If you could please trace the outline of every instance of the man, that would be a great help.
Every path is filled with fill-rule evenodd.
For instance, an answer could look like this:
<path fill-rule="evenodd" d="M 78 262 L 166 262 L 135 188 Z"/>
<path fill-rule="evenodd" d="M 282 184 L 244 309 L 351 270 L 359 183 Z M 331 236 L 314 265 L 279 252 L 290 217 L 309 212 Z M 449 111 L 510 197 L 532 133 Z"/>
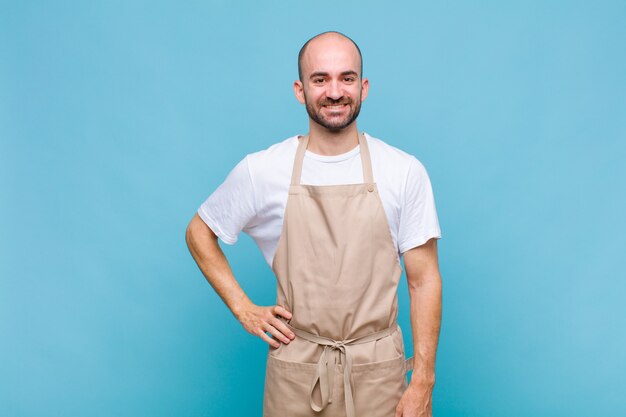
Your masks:
<path fill-rule="evenodd" d="M 244 158 L 223 183 L 202 205 L 187 228 L 187 244 L 201 271 L 246 330 L 269 344 L 265 382 L 264 417 L 328 416 L 365 417 L 430 417 L 436 351 L 441 315 L 441 280 L 438 268 L 436 240 L 441 236 L 428 174 L 417 159 L 357 129 L 356 120 L 369 88 L 369 81 L 362 77 L 361 51 L 351 39 L 337 32 L 325 32 L 309 40 L 298 54 L 299 80 L 294 82 L 295 97 L 305 106 L 309 116 L 309 134 L 290 138 Z M 277 301 L 275 306 L 255 306 L 238 284 L 216 239 L 232 245 L 242 229 L 255 240 L 277 277 Z M 397 287 L 401 273 L 399 255 L 403 255 L 410 294 L 410 311 L 415 357 L 405 361 L 402 333 L 397 323 Z M 413 373 L 409 385 L 405 374 L 412 365 Z"/>

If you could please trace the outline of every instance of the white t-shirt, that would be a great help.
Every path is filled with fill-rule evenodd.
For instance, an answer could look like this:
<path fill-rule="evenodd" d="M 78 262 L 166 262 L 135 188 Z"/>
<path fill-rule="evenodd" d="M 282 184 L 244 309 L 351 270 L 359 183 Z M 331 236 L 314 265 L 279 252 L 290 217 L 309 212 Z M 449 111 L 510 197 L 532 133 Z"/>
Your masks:
<path fill-rule="evenodd" d="M 227 244 L 235 244 L 241 231 L 252 237 L 261 250 L 267 263 L 271 266 L 281 232 L 295 155 L 298 144 L 298 136 L 293 136 L 262 151 L 250 154 L 238 163 L 225 180 L 204 202 L 198 210 L 198 214 L 220 239 Z M 399 255 L 424 243 L 431 238 L 440 238 L 441 234 L 430 180 L 424 167 L 416 158 L 365 133 L 371 153 L 373 175 L 388 221 L 392 238 Z M 301 183 L 311 185 L 329 185 L 363 183 L 360 145 L 348 152 L 339 155 L 325 156 L 306 151 L 302 171 Z"/>

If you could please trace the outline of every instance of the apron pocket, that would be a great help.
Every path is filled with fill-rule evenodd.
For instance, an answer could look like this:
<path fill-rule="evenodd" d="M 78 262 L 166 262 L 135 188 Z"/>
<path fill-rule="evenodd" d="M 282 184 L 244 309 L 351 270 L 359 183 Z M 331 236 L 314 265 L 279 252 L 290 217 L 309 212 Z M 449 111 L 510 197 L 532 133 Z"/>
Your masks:
<path fill-rule="evenodd" d="M 355 410 L 357 416 L 380 417 L 394 417 L 396 408 L 404 391 L 408 386 L 408 382 L 405 370 L 405 362 L 404 353 L 402 355 L 394 359 L 371 363 L 357 365 L 353 365 L 352 372 L 353 379 Z"/>
<path fill-rule="evenodd" d="M 263 417 L 311 417 L 315 415 L 310 406 L 310 388 L 314 378 L 317 364 L 285 361 L 268 354 L 266 369 L 263 410 Z"/>

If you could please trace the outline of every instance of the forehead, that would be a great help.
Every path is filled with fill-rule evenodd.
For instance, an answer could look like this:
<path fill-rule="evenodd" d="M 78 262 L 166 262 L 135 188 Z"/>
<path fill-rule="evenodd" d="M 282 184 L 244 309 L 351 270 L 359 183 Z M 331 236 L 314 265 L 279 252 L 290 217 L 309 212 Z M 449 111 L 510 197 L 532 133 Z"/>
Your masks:
<path fill-rule="evenodd" d="M 307 74 L 318 71 L 331 73 L 349 71 L 354 71 L 360 74 L 360 59 L 358 51 L 351 41 L 342 37 L 336 36 L 322 36 L 311 41 L 307 47 L 303 56 L 303 72 Z"/>

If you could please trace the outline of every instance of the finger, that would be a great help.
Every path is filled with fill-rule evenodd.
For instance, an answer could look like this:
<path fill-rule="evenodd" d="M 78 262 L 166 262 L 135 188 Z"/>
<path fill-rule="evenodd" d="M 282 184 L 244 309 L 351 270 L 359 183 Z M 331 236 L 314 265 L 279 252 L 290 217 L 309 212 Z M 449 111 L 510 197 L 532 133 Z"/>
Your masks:
<path fill-rule="evenodd" d="M 291 319 L 292 315 L 292 313 L 287 310 L 283 307 L 279 305 L 278 305 L 274 307 L 273 312 L 275 315 L 279 315 L 282 317 L 289 319 Z"/>
<path fill-rule="evenodd" d="M 257 333 L 259 337 L 270 345 L 275 348 L 277 348 L 281 345 L 276 340 L 271 338 L 261 329 L 259 329 Z"/>
<path fill-rule="evenodd" d="M 274 317 L 268 322 L 284 335 L 290 339 L 294 339 L 295 335 L 286 324 L 282 321 Z"/>
<path fill-rule="evenodd" d="M 264 327 L 266 331 L 271 333 L 274 338 L 279 340 L 286 344 L 290 342 L 290 339 L 278 330 L 275 327 L 268 323 L 266 323 Z"/>

